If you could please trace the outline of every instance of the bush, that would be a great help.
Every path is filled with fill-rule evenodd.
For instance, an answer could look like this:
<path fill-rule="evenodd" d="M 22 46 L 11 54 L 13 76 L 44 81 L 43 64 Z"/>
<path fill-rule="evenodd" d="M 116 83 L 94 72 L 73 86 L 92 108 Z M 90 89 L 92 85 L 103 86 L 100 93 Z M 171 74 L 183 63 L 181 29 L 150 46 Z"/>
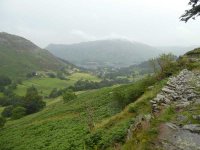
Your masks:
<path fill-rule="evenodd" d="M 11 117 L 12 116 L 13 106 L 9 106 L 5 107 L 1 114 L 2 114 L 3 117 Z"/>
<path fill-rule="evenodd" d="M 0 116 L 0 128 L 3 128 L 6 122 L 6 119 L 5 118 Z"/>
<path fill-rule="evenodd" d="M 68 102 L 77 98 L 77 96 L 75 94 L 72 90 L 68 90 L 63 93 L 63 97 L 64 103 Z"/>
<path fill-rule="evenodd" d="M 49 95 L 49 98 L 55 98 L 61 95 L 62 94 L 62 90 L 58 90 L 57 88 L 54 88 Z"/>
<path fill-rule="evenodd" d="M 12 110 L 12 117 L 11 115 L 12 119 L 19 119 L 26 115 L 26 109 L 23 107 L 19 106 L 15 108 Z"/>
<path fill-rule="evenodd" d="M 134 84 L 122 86 L 118 88 L 116 88 L 113 92 L 113 101 L 117 103 L 117 107 L 122 109 L 130 103 L 131 103 L 138 99 L 145 91 L 149 86 L 151 86 L 157 82 L 156 78 L 153 76 L 149 76 L 136 82 Z"/>
<path fill-rule="evenodd" d="M 47 75 L 51 78 L 56 78 L 56 75 L 53 73 L 47 73 Z"/>
<path fill-rule="evenodd" d="M 46 104 L 43 100 L 42 102 L 42 96 L 39 95 L 37 89 L 35 87 L 31 87 L 27 89 L 27 92 L 25 97 L 24 106 L 26 108 L 27 112 L 27 114 L 31 114 L 37 112 L 43 108 L 44 108 Z"/>
<path fill-rule="evenodd" d="M 0 105 L 3 106 L 7 106 L 11 105 L 16 106 L 22 106 L 24 103 L 23 97 L 18 96 L 14 95 L 9 96 L 11 97 L 5 96 L 1 98 L 0 99 Z"/>
<path fill-rule="evenodd" d="M 95 149 L 102 139 L 102 135 L 101 131 L 96 131 L 98 132 L 88 135 L 85 139 L 85 143 L 87 147 L 87 149 L 91 149 L 91 150 Z"/>
<path fill-rule="evenodd" d="M 6 86 L 12 83 L 11 79 L 5 76 L 0 76 L 0 85 L 2 86 Z"/>
<path fill-rule="evenodd" d="M 124 91 L 119 90 L 115 90 L 113 94 L 113 98 L 117 104 L 119 108 L 120 107 L 122 110 L 127 104 L 128 98 L 126 96 L 124 92 Z"/>

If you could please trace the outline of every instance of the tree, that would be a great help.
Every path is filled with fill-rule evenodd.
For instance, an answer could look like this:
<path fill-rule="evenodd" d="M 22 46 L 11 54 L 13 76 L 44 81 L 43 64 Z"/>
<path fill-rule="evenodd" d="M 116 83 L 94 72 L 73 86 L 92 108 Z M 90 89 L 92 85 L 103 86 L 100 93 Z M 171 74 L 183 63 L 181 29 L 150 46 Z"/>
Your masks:
<path fill-rule="evenodd" d="M 174 55 L 169 53 L 170 54 L 164 54 L 160 55 L 157 59 L 158 64 L 161 70 L 161 72 L 165 72 L 164 71 L 166 68 L 167 67 L 175 60 L 175 56 Z"/>
<path fill-rule="evenodd" d="M 77 98 L 77 97 L 73 91 L 69 89 L 70 90 L 68 90 L 63 93 L 63 97 L 64 103 L 68 102 Z"/>
<path fill-rule="evenodd" d="M 157 72 L 157 68 L 156 65 L 157 67 L 157 62 L 155 58 L 153 58 L 149 60 L 149 62 L 150 66 L 154 69 L 153 70 L 155 74 Z"/>
<path fill-rule="evenodd" d="M 23 107 L 19 106 L 15 108 L 12 110 L 12 117 L 11 115 L 12 119 L 19 119 L 26 115 L 26 109 Z"/>
<path fill-rule="evenodd" d="M 186 22 L 192 18 L 193 19 L 194 19 L 198 16 L 200 16 L 200 0 L 190 0 L 188 4 L 192 7 L 188 10 L 186 10 L 184 14 L 180 17 L 181 19 L 181 21 L 185 21 Z"/>
<path fill-rule="evenodd" d="M 12 105 L 10 106 L 5 107 L 1 114 L 2 114 L 3 117 L 11 117 L 12 115 L 13 106 Z"/>
<path fill-rule="evenodd" d="M 45 107 L 46 103 L 42 100 L 42 96 L 39 95 L 37 90 L 36 88 L 32 86 L 33 87 L 28 88 L 26 94 L 24 104 L 25 102 L 24 107 L 26 108 L 27 114 L 29 114 L 37 112 L 43 108 Z"/>
<path fill-rule="evenodd" d="M 3 128 L 4 124 L 5 126 L 6 120 L 5 118 L 0 116 L 0 128 Z"/>

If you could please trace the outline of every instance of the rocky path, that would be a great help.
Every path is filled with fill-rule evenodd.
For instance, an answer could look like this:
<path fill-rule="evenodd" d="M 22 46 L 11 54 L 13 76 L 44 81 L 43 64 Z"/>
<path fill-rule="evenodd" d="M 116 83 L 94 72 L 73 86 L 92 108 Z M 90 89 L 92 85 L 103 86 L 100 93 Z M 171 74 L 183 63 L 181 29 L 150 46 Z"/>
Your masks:
<path fill-rule="evenodd" d="M 171 150 L 200 150 L 200 104 L 199 93 L 195 90 L 200 87 L 200 75 L 187 70 L 182 70 L 178 76 L 170 78 L 167 84 L 157 96 L 151 102 L 152 106 L 152 110 L 155 115 L 158 115 L 161 111 L 167 107 L 173 106 L 177 112 L 176 119 L 171 122 L 164 123 L 160 125 L 160 134 L 158 139 L 161 145 L 158 147 L 162 147 L 162 149 Z"/>
<path fill-rule="evenodd" d="M 175 104 L 177 108 L 181 108 L 179 109 L 186 107 L 196 100 L 198 96 L 198 95 L 194 89 L 196 88 L 190 83 L 194 80 L 196 80 L 196 77 L 194 73 L 190 71 L 186 70 L 182 70 L 179 75 L 175 77 L 170 78 L 167 84 L 157 96 L 157 97 L 150 101 L 152 105 L 152 111 L 155 113 L 159 112 L 163 107 L 167 107 L 171 105 L 171 104 Z"/>

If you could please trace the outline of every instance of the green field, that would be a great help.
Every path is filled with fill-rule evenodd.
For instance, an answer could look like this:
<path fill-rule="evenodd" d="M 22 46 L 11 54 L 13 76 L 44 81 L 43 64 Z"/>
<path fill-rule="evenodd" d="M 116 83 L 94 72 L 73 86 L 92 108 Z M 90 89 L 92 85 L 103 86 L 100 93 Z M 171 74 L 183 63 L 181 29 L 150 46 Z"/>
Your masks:
<path fill-rule="evenodd" d="M 36 77 L 28 80 L 23 81 L 23 83 L 19 85 L 15 91 L 15 93 L 22 96 L 25 95 L 26 90 L 28 87 L 35 86 L 42 95 L 49 95 L 52 89 L 57 88 L 59 89 L 64 88 L 71 86 L 77 81 L 81 79 L 86 80 L 96 81 L 100 81 L 100 79 L 95 76 L 92 75 L 87 73 L 73 73 L 73 74 L 69 76 L 67 80 L 61 80 L 57 78 L 52 78 L 44 77 L 40 78 Z"/>
<path fill-rule="evenodd" d="M 78 73 L 74 73 L 70 76 L 69 77 L 70 81 L 72 81 L 76 82 L 76 81 L 81 79 L 86 80 L 94 81 L 98 82 L 101 80 L 99 78 L 93 75 L 86 73 L 82 73 L 76 72 Z"/>

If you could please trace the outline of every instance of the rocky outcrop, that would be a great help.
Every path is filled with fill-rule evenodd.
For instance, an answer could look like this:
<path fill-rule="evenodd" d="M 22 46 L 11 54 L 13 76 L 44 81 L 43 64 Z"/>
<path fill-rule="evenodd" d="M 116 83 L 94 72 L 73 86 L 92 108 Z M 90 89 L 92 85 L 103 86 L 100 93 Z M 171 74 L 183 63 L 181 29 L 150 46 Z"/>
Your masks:
<path fill-rule="evenodd" d="M 154 113 L 158 112 L 164 107 L 170 106 L 172 103 L 176 105 L 177 108 L 185 108 L 198 98 L 198 96 L 196 92 L 194 90 L 195 88 L 190 84 L 189 84 L 193 79 L 195 77 L 194 73 L 185 69 L 186 70 L 181 71 L 180 74 L 175 77 L 171 77 L 167 83 L 167 85 L 166 86 L 162 88 L 162 90 L 154 99 L 150 101 L 152 105 L 152 110 Z"/>
<path fill-rule="evenodd" d="M 200 140 L 199 129 L 199 125 L 191 125 L 193 124 L 182 126 L 184 127 L 180 127 L 175 124 L 171 123 L 165 123 L 160 126 L 162 133 L 159 138 L 160 138 L 162 146 L 159 146 L 163 148 L 161 149 L 168 150 L 200 150 Z"/>

